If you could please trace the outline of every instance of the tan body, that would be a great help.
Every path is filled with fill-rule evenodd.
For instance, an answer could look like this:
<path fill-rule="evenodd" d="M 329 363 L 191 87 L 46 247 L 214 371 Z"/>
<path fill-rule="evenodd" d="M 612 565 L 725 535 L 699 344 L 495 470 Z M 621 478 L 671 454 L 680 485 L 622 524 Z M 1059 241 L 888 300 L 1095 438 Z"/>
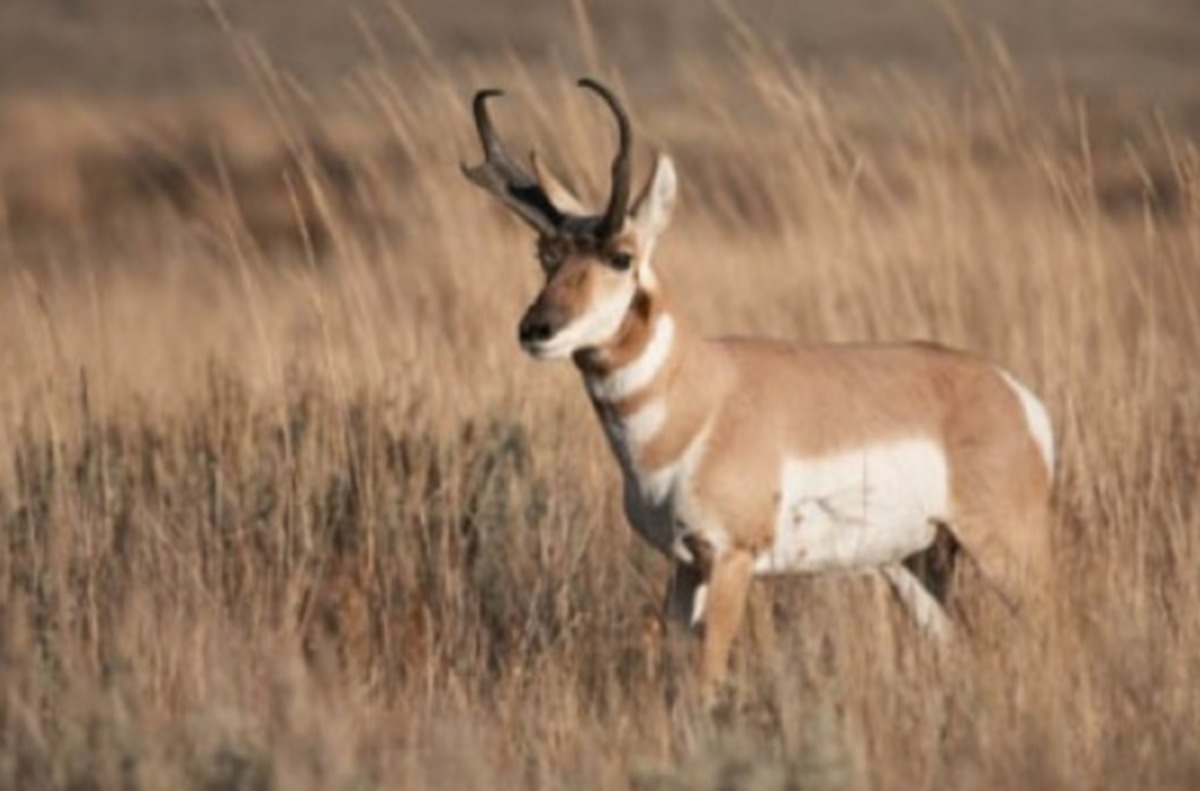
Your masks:
<path fill-rule="evenodd" d="M 645 315 L 631 313 L 613 344 L 576 355 L 593 403 L 624 473 L 626 516 L 643 537 L 679 563 L 666 606 L 677 618 L 706 628 L 701 677 L 710 685 L 721 677 L 752 575 L 883 568 L 918 620 L 935 631 L 943 628 L 934 602 L 919 600 L 899 562 L 933 544 L 937 524 L 944 524 L 1001 590 L 1012 599 L 1023 599 L 1048 556 L 1045 514 L 1052 472 L 1030 430 L 1019 396 L 995 368 L 967 355 L 928 344 L 795 346 L 761 339 L 704 339 L 690 335 L 675 315 L 660 308 L 657 295 L 648 295 Z M 781 473 L 787 462 L 851 457 L 912 440 L 924 441 L 945 455 L 945 507 L 904 511 L 898 520 L 887 514 L 873 523 L 871 508 L 828 526 L 853 542 L 847 552 L 823 553 L 828 537 L 815 535 L 817 545 L 788 557 L 783 568 L 770 562 L 787 504 Z M 649 380 L 613 398 L 602 385 L 645 358 L 658 322 L 670 319 L 675 324 L 671 349 Z M 849 480 L 851 499 L 878 496 L 883 482 L 856 475 Z M 637 426 L 638 417 L 662 403 L 664 417 L 653 426 Z M 858 540 L 869 531 L 888 532 L 882 539 Z M 905 477 L 897 485 L 914 490 L 922 483 Z M 673 471 L 669 485 L 653 480 L 665 470 Z M 805 515 L 799 514 L 797 528 L 803 536 Z M 814 495 L 817 510 L 829 504 Z"/>
<path fill-rule="evenodd" d="M 621 147 L 613 164 L 613 192 L 604 215 L 588 216 L 578 200 L 534 160 L 532 176 L 502 149 L 485 106 L 496 91 L 479 91 L 473 107 L 486 161 L 464 171 L 473 182 L 495 194 L 539 232 L 538 250 L 547 281 L 518 329 L 522 346 L 536 358 L 573 358 L 623 473 L 625 511 L 635 530 L 677 563 L 666 606 L 669 613 L 704 632 L 700 677 L 707 693 L 720 681 L 754 575 L 879 570 L 924 629 L 941 635 L 949 624 L 935 592 L 902 565 L 947 532 L 1010 602 L 1028 601 L 1041 584 L 1050 559 L 1045 519 L 1054 468 L 1052 431 L 1044 406 L 1007 373 L 972 356 L 929 344 L 796 346 L 764 339 L 701 339 L 673 312 L 651 263 L 655 243 L 668 224 L 676 193 L 676 174 L 670 159 L 661 155 L 643 191 L 630 208 L 630 124 L 614 94 L 596 82 L 580 83 L 602 97 L 618 120 Z"/>

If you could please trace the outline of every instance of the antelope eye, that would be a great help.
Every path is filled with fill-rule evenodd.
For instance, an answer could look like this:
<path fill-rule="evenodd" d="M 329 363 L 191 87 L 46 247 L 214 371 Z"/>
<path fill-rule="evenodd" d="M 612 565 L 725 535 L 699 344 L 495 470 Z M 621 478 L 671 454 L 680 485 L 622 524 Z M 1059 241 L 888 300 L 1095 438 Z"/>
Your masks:
<path fill-rule="evenodd" d="M 539 263 L 544 270 L 551 270 L 558 266 L 560 262 L 560 257 L 557 252 L 549 249 L 538 249 L 537 256 Z"/>
<path fill-rule="evenodd" d="M 633 258 L 630 253 L 619 252 L 612 255 L 609 260 L 611 266 L 618 271 L 626 271 L 632 266 Z"/>

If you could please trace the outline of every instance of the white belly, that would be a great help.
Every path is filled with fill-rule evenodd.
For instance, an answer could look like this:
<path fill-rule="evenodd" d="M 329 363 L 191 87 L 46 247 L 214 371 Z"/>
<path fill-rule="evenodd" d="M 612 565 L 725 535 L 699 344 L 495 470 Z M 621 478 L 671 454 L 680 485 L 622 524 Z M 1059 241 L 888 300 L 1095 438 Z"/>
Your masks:
<path fill-rule="evenodd" d="M 929 546 L 936 536 L 935 522 L 946 518 L 948 507 L 948 479 L 945 455 L 938 444 L 928 440 L 903 440 L 813 459 L 785 459 L 781 472 L 780 495 L 773 545 L 756 559 L 755 572 L 761 574 L 857 569 L 895 562 Z"/>

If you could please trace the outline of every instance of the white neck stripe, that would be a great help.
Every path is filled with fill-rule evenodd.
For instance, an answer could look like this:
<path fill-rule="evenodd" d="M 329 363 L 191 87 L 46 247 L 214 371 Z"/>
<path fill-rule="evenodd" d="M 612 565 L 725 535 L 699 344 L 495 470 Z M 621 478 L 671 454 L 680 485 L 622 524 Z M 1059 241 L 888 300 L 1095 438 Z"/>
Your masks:
<path fill-rule="evenodd" d="M 655 321 L 652 337 L 640 355 L 632 361 L 603 377 L 587 377 L 587 386 L 594 398 L 601 401 L 614 402 L 627 397 L 649 385 L 659 373 L 669 358 L 674 345 L 675 323 L 670 314 L 663 314 Z"/>
<path fill-rule="evenodd" d="M 662 398 L 658 398 L 637 411 L 617 421 L 622 428 L 628 443 L 634 447 L 640 447 L 645 445 L 657 435 L 666 422 L 667 414 L 666 403 Z"/>

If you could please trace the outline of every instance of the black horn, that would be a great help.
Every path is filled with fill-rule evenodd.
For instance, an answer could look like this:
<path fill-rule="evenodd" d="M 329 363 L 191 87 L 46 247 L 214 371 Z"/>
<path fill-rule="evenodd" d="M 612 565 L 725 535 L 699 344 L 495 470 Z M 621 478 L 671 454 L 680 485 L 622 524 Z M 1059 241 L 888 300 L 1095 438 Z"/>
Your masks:
<path fill-rule="evenodd" d="M 551 237 L 557 233 L 564 219 L 563 215 L 552 203 L 536 180 L 509 155 L 496 133 L 487 105 L 487 99 L 503 95 L 502 91 L 495 89 L 486 89 L 476 92 L 473 101 L 473 114 L 485 160 L 473 167 L 460 163 L 464 175 L 475 184 L 494 194 L 541 234 Z"/>
<path fill-rule="evenodd" d="M 629 119 L 617 97 L 605 86 L 589 77 L 578 80 L 578 86 L 591 90 L 601 97 L 611 110 L 617 121 L 619 134 L 618 151 L 613 161 L 611 171 L 611 191 L 609 201 L 599 229 L 599 236 L 609 237 L 620 232 L 628 209 L 631 189 L 631 156 L 632 134 Z"/>

